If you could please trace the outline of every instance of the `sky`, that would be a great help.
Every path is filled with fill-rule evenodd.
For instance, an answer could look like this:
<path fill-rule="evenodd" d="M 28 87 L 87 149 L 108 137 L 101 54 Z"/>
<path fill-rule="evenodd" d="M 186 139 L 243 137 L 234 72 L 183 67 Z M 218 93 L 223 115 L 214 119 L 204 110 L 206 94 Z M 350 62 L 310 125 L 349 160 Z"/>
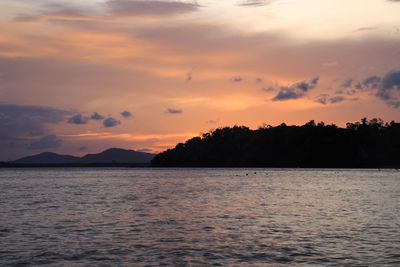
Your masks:
<path fill-rule="evenodd" d="M 238 125 L 244 125 L 254 129 L 266 124 L 277 125 L 283 122 L 290 125 L 301 125 L 311 120 L 322 121 L 344 127 L 346 122 L 355 122 L 364 117 L 400 121 L 400 14 L 400 0 L 199 0 L 195 1 L 157 0 L 0 0 L 0 162 L 48 151 L 79 156 L 89 153 L 97 153 L 111 147 L 117 147 L 155 153 L 174 147 L 177 143 L 219 127 Z"/>

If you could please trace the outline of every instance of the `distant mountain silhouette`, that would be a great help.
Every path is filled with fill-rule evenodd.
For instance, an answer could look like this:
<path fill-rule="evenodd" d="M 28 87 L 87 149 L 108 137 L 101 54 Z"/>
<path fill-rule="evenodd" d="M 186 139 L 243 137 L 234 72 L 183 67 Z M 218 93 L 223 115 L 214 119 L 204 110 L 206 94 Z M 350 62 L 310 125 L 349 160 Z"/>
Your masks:
<path fill-rule="evenodd" d="M 148 163 L 154 158 L 155 154 L 152 154 L 143 152 L 139 152 L 132 150 L 128 150 L 116 148 L 112 148 L 97 154 L 88 154 L 82 157 L 83 158 L 67 155 L 61 155 L 54 153 L 50 152 L 46 152 L 36 155 L 25 157 L 14 161 L 11 163 L 24 164 L 68 164 L 75 163 L 79 164 L 94 163 Z"/>
<path fill-rule="evenodd" d="M 82 157 L 79 161 L 81 163 L 108 163 L 112 162 L 125 163 L 148 163 L 153 159 L 155 155 L 143 152 L 139 152 L 132 150 L 128 150 L 116 148 L 112 148 L 97 154 L 89 154 Z"/>
<path fill-rule="evenodd" d="M 383 167 L 400 168 L 400 123 L 393 122 L 385 123 L 380 119 L 373 119 L 369 121 L 364 117 L 360 122 L 346 124 L 346 128 L 340 128 L 333 124 L 327 125 L 322 122 L 316 124 L 313 120 L 301 126 L 288 126 L 284 123 L 275 127 L 268 125 L 252 130 L 244 126 L 239 126 L 220 128 L 191 139 L 157 155 L 151 162 L 151 166 L 158 167 L 297 167 L 330 168 L 378 168 Z"/>
<path fill-rule="evenodd" d="M 49 164 L 53 164 L 58 163 L 56 164 L 65 163 L 75 163 L 79 161 L 81 159 L 78 157 L 67 155 L 60 155 L 55 153 L 49 152 L 45 152 L 40 154 L 36 155 L 29 156 L 13 161 L 13 163 L 18 163 L 39 164 L 44 164 L 42 163 Z"/>

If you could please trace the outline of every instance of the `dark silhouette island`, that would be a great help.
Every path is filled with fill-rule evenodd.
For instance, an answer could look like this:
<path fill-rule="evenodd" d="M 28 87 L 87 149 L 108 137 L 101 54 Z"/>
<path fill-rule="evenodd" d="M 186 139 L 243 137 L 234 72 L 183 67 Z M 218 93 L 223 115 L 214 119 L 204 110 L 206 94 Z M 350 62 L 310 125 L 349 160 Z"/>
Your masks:
<path fill-rule="evenodd" d="M 333 124 L 327 126 L 322 122 L 316 124 L 313 120 L 301 126 L 288 126 L 284 123 L 275 127 L 268 125 L 252 130 L 244 126 L 225 127 L 216 129 L 182 143 L 177 144 L 175 148 L 167 150 L 157 155 L 151 162 L 151 166 L 156 167 L 302 167 L 325 168 L 400 168 L 400 123 L 393 122 L 385 123 L 380 119 L 373 119 L 369 121 L 364 117 L 361 122 L 347 123 L 345 128 L 340 128 Z"/>
<path fill-rule="evenodd" d="M 142 167 L 149 166 L 151 160 L 154 158 L 155 154 L 117 148 L 111 148 L 109 149 L 97 154 L 88 154 L 82 157 L 78 157 L 67 155 L 61 155 L 51 152 L 47 152 L 22 158 L 11 162 L 0 163 L 0 167 Z"/>
<path fill-rule="evenodd" d="M 81 158 L 69 155 L 62 155 L 50 152 L 46 152 L 35 155 L 29 156 L 13 161 L 12 163 L 21 164 L 62 164 L 75 163 L 79 161 L 80 159 Z"/>
<path fill-rule="evenodd" d="M 128 163 L 149 163 L 153 159 L 155 155 L 153 154 L 142 152 L 132 150 L 128 150 L 116 148 L 112 148 L 97 154 L 88 154 L 79 159 L 79 163 L 107 163 L 111 162 Z"/>

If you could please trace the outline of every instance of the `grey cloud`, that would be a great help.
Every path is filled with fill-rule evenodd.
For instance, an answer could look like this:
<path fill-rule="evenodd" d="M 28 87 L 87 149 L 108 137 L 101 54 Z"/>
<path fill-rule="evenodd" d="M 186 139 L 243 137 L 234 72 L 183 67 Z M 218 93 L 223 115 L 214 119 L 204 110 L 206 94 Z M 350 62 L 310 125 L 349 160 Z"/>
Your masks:
<path fill-rule="evenodd" d="M 400 108 L 400 101 L 391 101 L 387 102 L 388 105 L 392 107 L 398 109 L 396 108 Z"/>
<path fill-rule="evenodd" d="M 329 94 L 322 94 L 315 100 L 313 101 L 324 105 L 328 104 L 326 103 L 334 104 L 339 103 L 345 101 L 357 101 L 360 99 L 358 98 L 346 98 L 342 96 L 339 96 L 329 97 Z"/>
<path fill-rule="evenodd" d="M 239 82 L 243 81 L 243 78 L 239 76 L 235 77 L 232 79 L 232 82 Z"/>
<path fill-rule="evenodd" d="M 91 115 L 90 119 L 95 120 L 103 120 L 104 118 L 105 117 L 96 112 L 94 112 L 92 116 Z"/>
<path fill-rule="evenodd" d="M 305 93 L 314 88 L 315 88 L 319 80 L 319 76 L 317 76 L 308 82 L 304 81 L 297 83 L 296 83 L 289 87 L 280 87 L 280 91 L 278 93 L 272 100 L 273 101 L 281 101 L 293 99 L 297 99 L 302 97 L 305 96 Z"/>
<path fill-rule="evenodd" d="M 330 96 L 327 94 L 323 94 L 319 96 L 315 101 L 315 102 L 325 105 L 327 104 L 327 98 Z"/>
<path fill-rule="evenodd" d="M 77 16 L 83 16 L 85 12 L 83 12 L 84 8 L 84 5 L 73 5 L 71 0 L 69 4 L 68 2 L 70 1 L 56 1 L 58 2 L 52 1 L 53 2 L 47 1 L 42 1 L 42 3 L 39 3 L 42 9 L 49 13 L 54 14 L 64 15 Z"/>
<path fill-rule="evenodd" d="M 318 77 L 320 76 L 317 76 L 313 78 L 310 83 L 313 87 L 314 88 L 317 84 L 320 78 Z"/>
<path fill-rule="evenodd" d="M 98 15 L 94 11 L 93 6 L 87 4 L 83 1 L 78 5 L 74 4 L 71 2 L 64 1 L 64 3 L 60 2 L 53 2 L 49 3 L 49 2 L 42 5 L 43 9 L 44 9 L 43 16 L 66 17 L 69 19 L 75 19 L 77 20 L 90 18 L 94 18 L 94 15 Z"/>
<path fill-rule="evenodd" d="M 121 122 L 112 117 L 110 117 L 108 118 L 103 121 L 103 125 L 108 128 L 111 127 L 117 126 L 117 125 L 121 124 Z"/>
<path fill-rule="evenodd" d="M 123 117 L 127 118 L 132 116 L 132 114 L 128 111 L 124 110 L 126 111 L 124 111 L 120 113 Z"/>
<path fill-rule="evenodd" d="M 304 96 L 304 93 L 302 92 L 296 92 L 294 88 L 285 87 L 281 87 L 279 92 L 278 93 L 272 100 L 273 101 L 281 101 L 300 98 Z"/>
<path fill-rule="evenodd" d="M 362 84 L 361 89 L 376 90 L 376 96 L 381 99 L 385 101 L 391 107 L 397 108 L 399 107 L 398 103 L 400 99 L 400 70 L 390 70 L 382 77 L 375 75 L 368 77 L 364 79 Z"/>
<path fill-rule="evenodd" d="M 21 23 L 30 23 L 39 21 L 41 17 L 40 16 L 30 15 L 21 15 L 14 17 L 12 20 L 12 22 Z"/>
<path fill-rule="evenodd" d="M 351 78 L 348 79 L 341 84 L 340 86 L 344 88 L 351 88 L 353 83 L 353 79 Z"/>
<path fill-rule="evenodd" d="M 400 70 L 392 70 L 388 72 L 387 73 L 383 78 L 382 83 L 383 81 L 383 89 L 390 89 L 394 88 L 398 90 L 400 90 Z"/>
<path fill-rule="evenodd" d="M 316 100 L 313 101 L 315 102 L 325 105 L 329 102 L 331 104 L 333 104 L 341 102 L 347 99 L 341 96 L 337 96 L 329 98 L 329 95 L 327 94 L 323 94 L 319 96 L 318 97 Z"/>
<path fill-rule="evenodd" d="M 359 81 L 354 87 L 355 89 L 360 90 L 362 89 L 362 85 Z"/>
<path fill-rule="evenodd" d="M 298 83 L 292 86 L 293 87 L 297 88 L 304 92 L 306 92 L 310 90 L 311 89 L 315 88 L 319 80 L 319 78 L 317 75 L 316 77 L 312 79 L 312 80 L 308 82 L 304 81 Z"/>
<path fill-rule="evenodd" d="M 60 3 L 51 2 L 53 3 L 42 1 L 45 3 L 40 3 L 36 4 L 40 7 L 40 13 L 36 14 L 25 14 L 19 15 L 13 18 L 11 22 L 20 23 L 27 23 L 38 22 L 44 19 L 54 22 L 63 21 L 80 21 L 84 22 L 86 19 L 90 18 L 94 19 L 96 17 L 90 14 L 94 13 L 92 12 L 93 8 L 86 7 L 83 5 L 75 6 L 72 4 Z"/>
<path fill-rule="evenodd" d="M 36 141 L 30 144 L 28 148 L 30 150 L 35 150 L 52 148 L 56 148 L 61 146 L 62 142 L 61 138 L 60 140 L 56 135 L 47 135 Z"/>
<path fill-rule="evenodd" d="M 192 73 L 191 72 L 187 72 L 186 77 L 186 83 L 190 82 L 192 79 Z"/>
<path fill-rule="evenodd" d="M 377 29 L 376 27 L 361 27 L 357 29 L 353 32 L 356 32 L 369 31 Z"/>
<path fill-rule="evenodd" d="M 268 87 L 267 87 L 260 89 L 263 90 L 265 92 L 271 92 L 275 91 L 275 88 L 272 86 Z"/>
<path fill-rule="evenodd" d="M 272 1 L 260 0 L 244 0 L 246 1 L 242 1 L 236 5 L 242 6 L 255 7 L 260 6 L 264 6 L 270 3 Z"/>
<path fill-rule="evenodd" d="M 68 123 L 80 125 L 81 124 L 87 124 L 89 118 L 83 116 L 79 113 L 80 114 L 77 114 L 73 116 L 67 120 Z"/>
<path fill-rule="evenodd" d="M 45 146 L 45 144 L 57 144 L 57 139 L 49 137 L 39 142 L 41 140 L 32 141 L 32 137 L 36 137 L 45 135 L 49 135 L 50 130 L 48 128 L 52 125 L 60 123 L 65 121 L 67 117 L 73 114 L 72 112 L 64 110 L 49 107 L 8 104 L 0 104 L 0 160 L 11 160 L 25 155 L 28 148 L 32 149 L 41 146 L 39 145 Z"/>
<path fill-rule="evenodd" d="M 357 91 L 353 89 L 346 92 L 346 94 L 350 96 L 354 95 Z"/>
<path fill-rule="evenodd" d="M 173 114 L 179 114 L 183 112 L 181 109 L 178 109 L 168 108 L 166 112 L 166 113 Z"/>
<path fill-rule="evenodd" d="M 326 98 L 319 98 L 315 100 L 315 102 L 325 105 L 326 105 L 327 101 Z"/>
<path fill-rule="evenodd" d="M 163 1 L 151 0 L 146 1 L 144 0 L 108 0 L 106 4 L 110 12 L 115 15 L 132 16 L 166 16 L 186 13 L 196 11 L 199 7 L 199 5 L 195 3 L 188 3 L 177 1 L 171 1 L 167 2 Z"/>
<path fill-rule="evenodd" d="M 302 82 L 301 82 L 297 84 L 296 87 L 297 88 L 303 91 L 303 92 L 307 92 L 310 88 L 308 83 Z"/>
<path fill-rule="evenodd" d="M 87 149 L 87 147 L 85 146 L 81 146 L 80 148 L 79 146 L 79 151 L 86 151 Z"/>
<path fill-rule="evenodd" d="M 48 107 L 36 106 L 15 105 L 11 104 L 0 104 L 0 139 L 4 140 L 9 139 L 15 139 L 19 137 L 41 135 L 47 131 L 46 124 L 55 124 L 64 121 L 67 115 L 71 114 L 71 112 Z"/>
<path fill-rule="evenodd" d="M 191 3 L 176 1 L 148 0 L 109 0 L 104 3 L 98 3 L 95 9 L 92 5 L 85 3 L 78 5 L 72 3 L 52 2 L 37 3 L 41 11 L 39 14 L 23 14 L 15 17 L 11 22 L 20 23 L 29 23 L 39 21 L 42 19 L 47 19 L 47 21 L 54 23 L 62 23 L 70 25 L 80 25 L 85 24 L 90 25 L 90 21 L 101 22 L 104 18 L 108 18 L 115 16 L 167 16 L 181 14 L 195 11 L 200 7 L 196 2 Z M 109 14 L 107 17 L 97 11 L 105 8 Z"/>
<path fill-rule="evenodd" d="M 330 97 L 329 101 L 332 105 L 333 104 L 341 102 L 345 100 L 345 98 L 341 96 L 336 96 L 331 98 Z"/>
<path fill-rule="evenodd" d="M 260 77 L 257 77 L 256 80 L 257 83 L 260 83 L 264 80 Z"/>
<path fill-rule="evenodd" d="M 379 83 L 381 82 L 381 78 L 375 75 L 373 76 L 368 77 L 363 80 L 363 85 L 367 87 L 369 87 L 373 89 L 377 88 Z"/>
<path fill-rule="evenodd" d="M 220 120 L 218 119 L 214 119 L 216 120 L 208 120 L 207 123 L 214 124 L 218 123 Z"/>
<path fill-rule="evenodd" d="M 381 79 L 382 83 L 381 84 L 378 88 L 377 96 L 382 99 L 388 101 L 388 104 L 393 107 L 396 107 L 396 105 L 390 105 L 389 103 L 393 103 L 393 99 L 395 94 L 395 90 L 400 90 L 400 70 L 392 70 L 388 72 L 387 72 L 385 76 Z"/>

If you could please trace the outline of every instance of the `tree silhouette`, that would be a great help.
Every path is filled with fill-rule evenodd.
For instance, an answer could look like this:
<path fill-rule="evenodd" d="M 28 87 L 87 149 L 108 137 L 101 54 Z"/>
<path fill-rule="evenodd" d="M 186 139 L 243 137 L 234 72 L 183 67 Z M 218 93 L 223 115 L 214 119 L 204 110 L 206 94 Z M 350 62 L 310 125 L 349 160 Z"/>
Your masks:
<path fill-rule="evenodd" d="M 385 123 L 380 119 L 375 118 L 369 121 L 364 117 L 361 122 L 347 123 L 345 128 L 340 128 L 333 124 L 327 125 L 323 122 L 315 123 L 314 119 L 301 126 L 288 126 L 284 123 L 275 127 L 265 124 L 256 130 L 252 130 L 244 126 L 225 127 L 216 129 L 182 143 L 177 144 L 175 148 L 160 153 L 151 162 L 151 166 L 198 167 L 340 167 L 346 168 L 355 167 L 400 167 L 400 123 L 393 122 Z"/>

